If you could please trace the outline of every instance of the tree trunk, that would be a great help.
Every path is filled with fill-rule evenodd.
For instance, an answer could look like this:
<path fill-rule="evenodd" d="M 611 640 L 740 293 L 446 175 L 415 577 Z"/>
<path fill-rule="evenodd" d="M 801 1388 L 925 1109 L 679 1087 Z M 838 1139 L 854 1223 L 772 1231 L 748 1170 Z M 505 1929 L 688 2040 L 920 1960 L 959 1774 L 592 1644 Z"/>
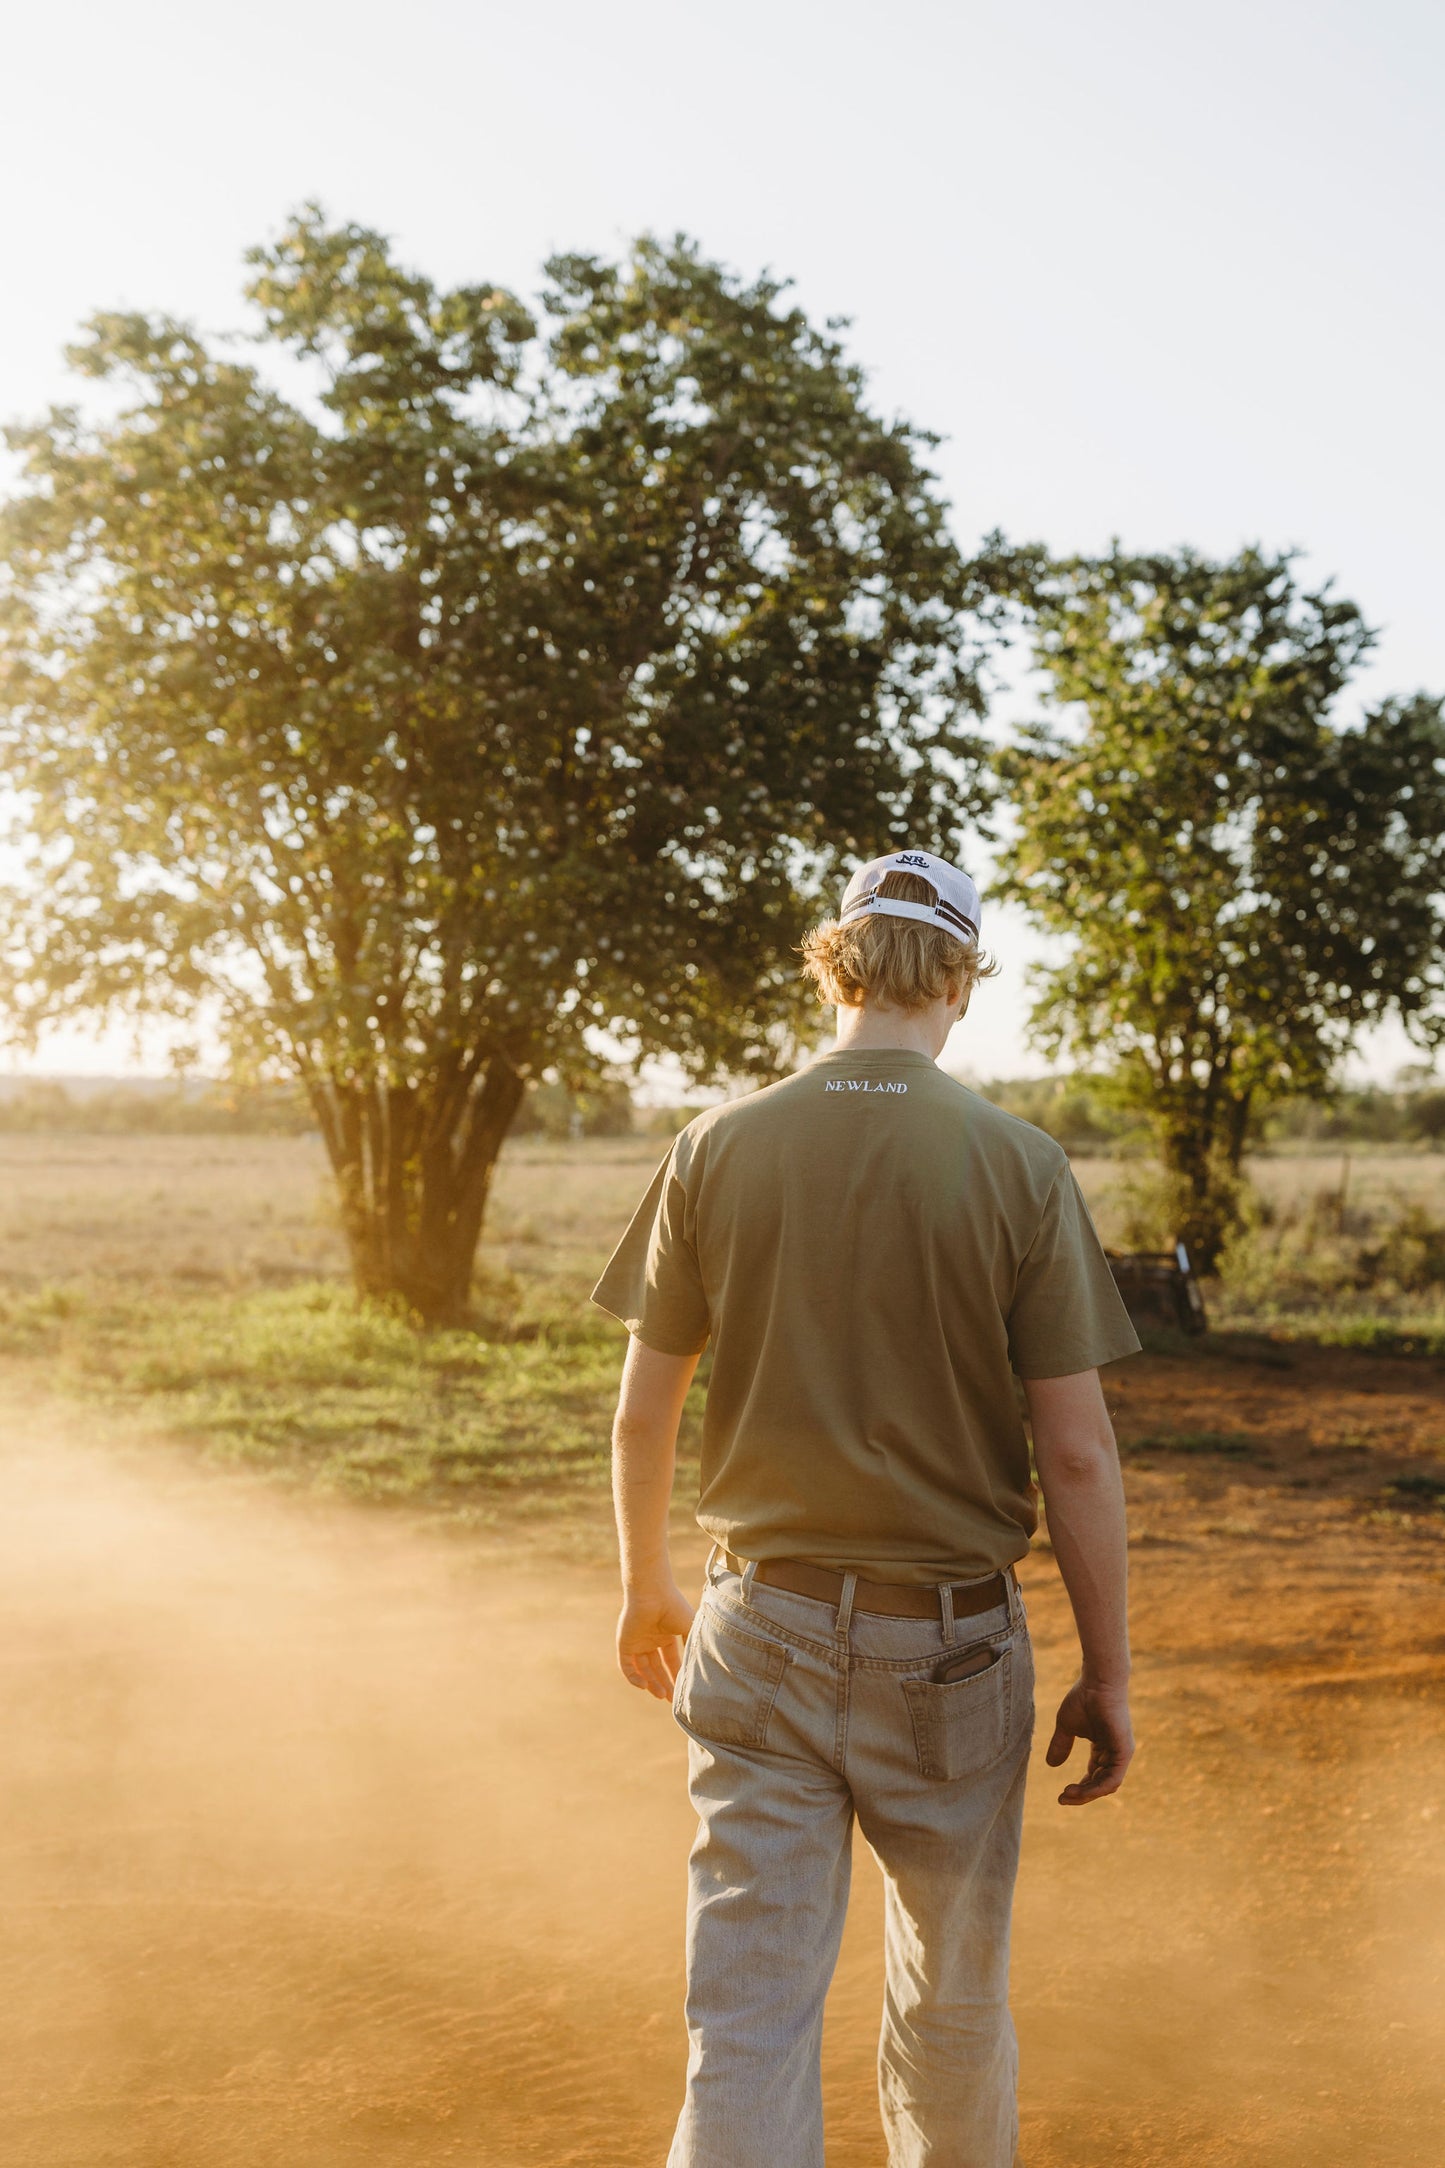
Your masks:
<path fill-rule="evenodd" d="M 313 1082 L 310 1093 L 338 1185 L 342 1222 L 359 1293 L 402 1301 L 429 1326 L 466 1322 L 474 1260 L 497 1158 L 526 1087 L 522 1075 L 504 1054 L 483 1060 L 460 1055 L 421 1081 L 390 1085 L 329 1078 Z"/>
<path fill-rule="evenodd" d="M 1253 1096 L 1247 1092 L 1225 1098 L 1214 1092 L 1201 1094 L 1196 1105 L 1182 1110 L 1160 1133 L 1161 1155 L 1171 1181 L 1175 1239 L 1186 1245 L 1193 1268 L 1202 1275 L 1215 1272 L 1224 1243 L 1239 1219 L 1242 1160 Z"/>

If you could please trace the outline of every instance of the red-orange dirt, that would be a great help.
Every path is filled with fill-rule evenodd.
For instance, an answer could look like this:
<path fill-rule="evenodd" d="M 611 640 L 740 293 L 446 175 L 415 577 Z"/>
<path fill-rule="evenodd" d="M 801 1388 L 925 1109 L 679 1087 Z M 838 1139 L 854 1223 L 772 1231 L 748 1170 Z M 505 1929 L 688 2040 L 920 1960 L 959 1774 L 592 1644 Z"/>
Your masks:
<path fill-rule="evenodd" d="M 416 2168 L 660 2168 L 679 2091 L 680 1910 L 689 1830 L 681 1742 L 663 1709 L 627 1691 L 610 1667 L 611 1573 L 527 1540 L 485 1545 L 214 1476 L 16 1388 L 0 1463 L 0 2160 L 9 2168 Z M 1079 1813 L 1056 1808 L 1057 1778 L 1036 1767 L 1020 1889 L 1015 1970 L 1028 2168 L 1441 2168 L 1445 1999 L 1445 1519 L 1429 1485 L 1445 1472 L 1445 1404 L 1437 1365 L 1297 1354 L 1289 1370 L 1266 1361 L 1150 1358 L 1111 1377 L 1132 1493 L 1141 1756 L 1119 1801 Z M 835 1988 L 827 2044 L 831 2168 L 882 2168 L 870 2071 L 879 1989 L 877 1880 L 864 1869 Z M 1046 1715 L 1073 1660 L 1065 1603 L 1046 1550 L 1026 1570 Z"/>

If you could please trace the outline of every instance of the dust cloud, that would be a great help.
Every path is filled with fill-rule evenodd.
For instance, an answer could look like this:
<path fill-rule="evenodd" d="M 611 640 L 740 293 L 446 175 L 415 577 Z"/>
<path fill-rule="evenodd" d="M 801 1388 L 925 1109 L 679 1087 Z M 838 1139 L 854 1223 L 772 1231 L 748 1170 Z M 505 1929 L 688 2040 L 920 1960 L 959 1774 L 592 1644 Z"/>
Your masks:
<path fill-rule="evenodd" d="M 457 2160 L 488 2168 L 661 2168 L 681 2082 L 681 1911 L 689 1816 L 681 1742 L 663 1710 L 628 1692 L 610 1669 L 611 1575 L 293 1499 L 81 1432 L 80 1418 L 41 1398 L 11 1400 L 0 1468 L 0 1907 L 0 2160 L 9 2168 L 402 2168 Z M 1040 1765 L 1030 1809 L 1015 1972 L 1029 2168 L 1196 2162 L 1438 2167 L 1440 2114 L 1442 1736 L 1413 1657 L 1378 1681 L 1310 1675 L 1270 1686 L 1268 1646 L 1241 1653 L 1237 1616 L 1220 1663 L 1171 1656 L 1143 1673 L 1144 1756 L 1118 1808 L 1063 1815 Z M 870 2066 L 879 1994 L 877 1880 L 861 1873 L 829 2024 L 830 2168 L 880 2168 Z M 1068 1653 L 1063 1609 L 1046 1560 L 1030 1582 L 1045 1701 L 1059 1690 Z"/>

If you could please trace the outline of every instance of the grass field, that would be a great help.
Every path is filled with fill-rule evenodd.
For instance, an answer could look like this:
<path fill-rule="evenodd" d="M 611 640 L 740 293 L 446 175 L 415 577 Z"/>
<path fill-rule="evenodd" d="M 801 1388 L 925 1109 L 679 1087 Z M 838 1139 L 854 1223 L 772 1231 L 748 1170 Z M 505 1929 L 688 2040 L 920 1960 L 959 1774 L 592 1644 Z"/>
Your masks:
<path fill-rule="evenodd" d="M 481 1332 L 417 1336 L 400 1318 L 352 1301 L 322 1152 L 311 1138 L 0 1136 L 0 1354 L 39 1364 L 69 1391 L 141 1412 L 214 1458 L 263 1468 L 297 1482 L 420 1505 L 484 1523 L 517 1509 L 565 1520 L 572 1497 L 600 1487 L 622 1335 L 586 1301 L 589 1289 L 647 1181 L 662 1147 L 646 1138 L 573 1143 L 514 1141 L 502 1160 L 477 1278 Z M 1247 1284 L 1215 1290 L 1214 1315 L 1226 1333 L 1445 1349 L 1440 1291 L 1412 1294 L 1287 1277 L 1358 1250 L 1370 1227 L 1412 1208 L 1428 1217 L 1445 1208 L 1445 1156 L 1374 1155 L 1351 1160 L 1344 1214 L 1357 1231 L 1348 1241 L 1337 1228 L 1342 1161 L 1338 1156 L 1261 1161 L 1255 1173 L 1272 1222 L 1252 1235 Z M 1107 1239 L 1119 1239 L 1133 1167 L 1111 1160 L 1075 1163 Z M 681 1445 L 685 1463 L 694 1455 L 701 1392 L 694 1392 Z"/>
<path fill-rule="evenodd" d="M 311 1137 L 103 1136 L 34 1133 L 0 1136 L 0 1290 L 30 1290 L 50 1282 L 123 1282 L 155 1289 L 240 1291 L 344 1274 L 345 1261 L 322 1147 Z M 501 1161 L 482 1254 L 483 1271 L 515 1274 L 522 1282 L 585 1280 L 605 1258 L 662 1153 L 656 1139 L 639 1137 L 560 1144 L 532 1138 L 509 1144 Z M 1345 1182 L 1345 1216 L 1368 1222 L 1412 1204 L 1437 1217 L 1445 1215 L 1445 1152 L 1356 1151 L 1272 1156 L 1250 1162 L 1251 1179 L 1277 1215 L 1336 1201 Z M 1106 1240 L 1122 1238 L 1122 1199 L 1138 1163 L 1080 1157 L 1073 1164 Z"/>
<path fill-rule="evenodd" d="M 0 1353 L 39 1362 L 70 1391 L 145 1412 L 210 1455 L 359 1495 L 427 1504 L 470 1519 L 491 1520 L 510 1493 L 534 1511 L 565 1515 L 571 1492 L 603 1482 L 609 1413 L 620 1358 L 621 1330 L 589 1306 L 586 1296 L 658 1153 L 655 1144 L 512 1145 L 506 1155 L 476 1286 L 483 1331 L 418 1336 L 402 1318 L 352 1299 L 320 1149 L 307 1139 L 115 1138 L 6 1139 L 0 1166 Z M 692 1448 L 695 1408 L 683 1436 L 684 1455 Z"/>

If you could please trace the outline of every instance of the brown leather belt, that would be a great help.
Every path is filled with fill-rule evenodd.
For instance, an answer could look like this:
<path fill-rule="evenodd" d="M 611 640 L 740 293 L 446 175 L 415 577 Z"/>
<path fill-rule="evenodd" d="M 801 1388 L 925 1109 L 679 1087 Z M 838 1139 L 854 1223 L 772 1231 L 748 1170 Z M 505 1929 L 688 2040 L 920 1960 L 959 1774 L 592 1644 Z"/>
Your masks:
<path fill-rule="evenodd" d="M 942 1610 L 938 1584 L 896 1584 L 857 1579 L 853 1601 L 854 1610 L 897 1617 L 941 1618 Z M 845 1576 L 840 1572 L 799 1560 L 783 1559 L 758 1562 L 754 1580 L 836 1605 L 841 1601 Z M 954 1618 L 978 1615 L 1009 1603 L 1009 1583 L 1014 1577 L 1012 1567 L 985 1580 L 951 1584 Z M 729 1570 L 742 1575 L 747 1562 L 724 1550 L 722 1555 Z"/>

